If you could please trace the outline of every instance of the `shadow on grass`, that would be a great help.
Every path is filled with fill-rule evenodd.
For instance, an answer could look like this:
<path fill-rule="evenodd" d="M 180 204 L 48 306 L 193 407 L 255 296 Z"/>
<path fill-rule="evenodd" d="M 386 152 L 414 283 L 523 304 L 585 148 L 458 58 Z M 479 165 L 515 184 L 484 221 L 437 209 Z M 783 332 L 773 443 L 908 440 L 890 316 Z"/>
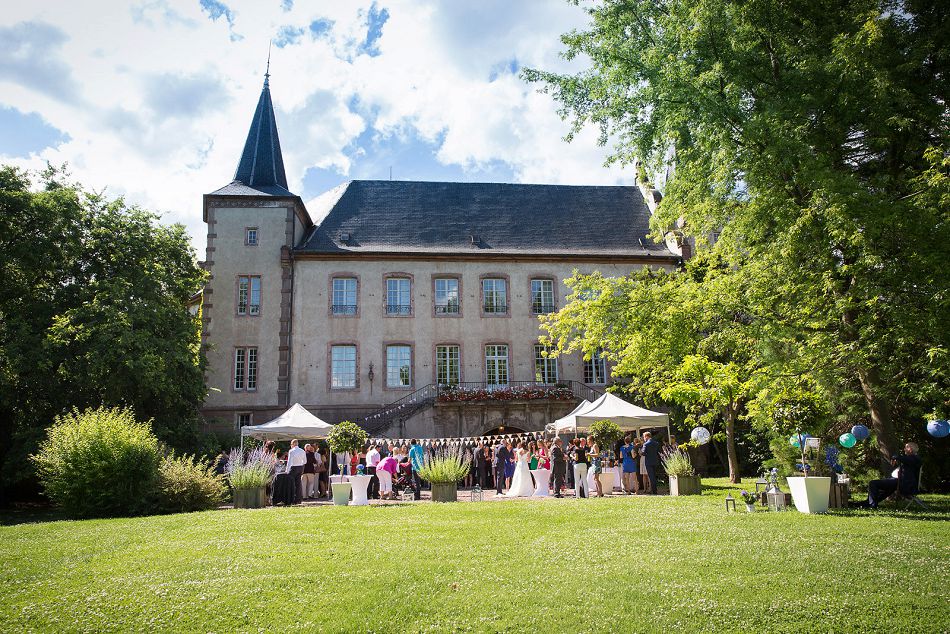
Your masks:
<path fill-rule="evenodd" d="M 6 509 L 0 510 L 0 526 L 9 526 L 23 524 L 49 522 L 69 519 L 61 511 L 52 507 L 40 505 L 31 505 L 10 509 Z"/>

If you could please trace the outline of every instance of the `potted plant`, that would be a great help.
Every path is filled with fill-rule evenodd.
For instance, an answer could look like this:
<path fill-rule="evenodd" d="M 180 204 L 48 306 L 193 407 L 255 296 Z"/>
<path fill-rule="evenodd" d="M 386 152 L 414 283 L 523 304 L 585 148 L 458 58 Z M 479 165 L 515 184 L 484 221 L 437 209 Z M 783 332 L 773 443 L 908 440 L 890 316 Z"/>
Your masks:
<path fill-rule="evenodd" d="M 266 487 L 272 480 L 277 460 L 274 454 L 266 451 L 262 448 L 256 448 L 246 455 L 239 449 L 233 449 L 230 453 L 226 469 L 227 479 L 233 490 L 234 508 L 261 508 L 267 505 Z"/>
<path fill-rule="evenodd" d="M 700 478 L 696 473 L 687 452 L 679 448 L 665 447 L 661 455 L 661 460 L 670 482 L 670 492 L 672 496 L 695 495 L 701 493 L 701 483 Z"/>
<path fill-rule="evenodd" d="M 426 456 L 423 466 L 419 471 L 419 476 L 432 485 L 432 502 L 457 502 L 457 483 L 469 473 L 470 467 L 470 458 L 460 450 L 439 449 L 433 456 Z"/>
<path fill-rule="evenodd" d="M 746 490 L 741 490 L 740 494 L 745 503 L 747 512 L 751 513 L 755 511 L 755 504 L 758 499 L 757 495 L 753 492 L 750 492 Z"/>
<path fill-rule="evenodd" d="M 353 422 L 345 421 L 334 426 L 326 438 L 331 452 L 336 453 L 346 453 L 355 454 L 366 444 L 368 437 L 367 432 Z M 348 505 L 353 483 L 343 481 L 343 473 L 346 465 L 339 465 L 340 473 L 340 482 L 331 482 L 334 505 Z"/>
<path fill-rule="evenodd" d="M 827 512 L 831 485 L 831 477 L 815 475 L 813 469 L 820 461 L 815 459 L 821 442 L 802 430 L 815 428 L 820 417 L 818 408 L 813 399 L 807 398 L 790 398 L 779 401 L 773 408 L 773 418 L 780 431 L 791 429 L 795 430 L 788 441 L 801 452 L 801 461 L 797 466 L 801 472 L 802 476 L 789 476 L 787 480 L 795 507 L 801 512 L 810 514 Z"/>

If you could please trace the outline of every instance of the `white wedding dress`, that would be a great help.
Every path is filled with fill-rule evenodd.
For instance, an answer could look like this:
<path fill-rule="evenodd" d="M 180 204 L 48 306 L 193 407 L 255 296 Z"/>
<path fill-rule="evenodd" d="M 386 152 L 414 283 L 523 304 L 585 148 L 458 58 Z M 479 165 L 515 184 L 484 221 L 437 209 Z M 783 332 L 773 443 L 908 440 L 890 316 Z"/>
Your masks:
<path fill-rule="evenodd" d="M 521 449 L 516 451 L 517 456 L 515 473 L 513 475 L 511 487 L 505 496 L 512 497 L 529 497 L 534 494 L 535 488 L 531 476 L 528 464 L 528 454 L 526 450 Z"/>

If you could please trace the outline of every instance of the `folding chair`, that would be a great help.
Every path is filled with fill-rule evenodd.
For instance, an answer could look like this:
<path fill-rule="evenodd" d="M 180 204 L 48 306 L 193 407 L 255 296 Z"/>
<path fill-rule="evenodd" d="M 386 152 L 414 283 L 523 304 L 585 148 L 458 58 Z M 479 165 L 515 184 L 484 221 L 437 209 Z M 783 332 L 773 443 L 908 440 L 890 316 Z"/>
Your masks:
<path fill-rule="evenodd" d="M 925 511 L 929 508 L 927 506 L 918 496 L 920 488 L 920 483 L 923 479 L 923 472 L 922 468 L 918 474 L 918 485 L 916 490 L 911 493 L 905 494 L 901 494 L 901 483 L 899 479 L 898 484 L 898 488 L 895 494 L 895 503 L 899 505 L 903 501 L 907 501 L 902 510 L 909 510 L 911 506 L 915 504 Z"/>

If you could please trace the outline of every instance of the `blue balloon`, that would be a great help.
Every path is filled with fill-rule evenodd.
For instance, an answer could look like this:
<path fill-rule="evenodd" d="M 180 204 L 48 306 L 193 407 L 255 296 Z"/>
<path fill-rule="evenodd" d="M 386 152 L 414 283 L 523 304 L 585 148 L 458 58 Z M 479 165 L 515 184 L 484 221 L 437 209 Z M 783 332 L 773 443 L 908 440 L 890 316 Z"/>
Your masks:
<path fill-rule="evenodd" d="M 864 425 L 859 424 L 852 427 L 851 434 L 859 441 L 865 440 L 870 437 L 870 432 L 868 428 Z"/>
<path fill-rule="evenodd" d="M 927 430 L 934 438 L 943 438 L 950 435 L 950 423 L 946 420 L 932 420 L 927 425 Z"/>

